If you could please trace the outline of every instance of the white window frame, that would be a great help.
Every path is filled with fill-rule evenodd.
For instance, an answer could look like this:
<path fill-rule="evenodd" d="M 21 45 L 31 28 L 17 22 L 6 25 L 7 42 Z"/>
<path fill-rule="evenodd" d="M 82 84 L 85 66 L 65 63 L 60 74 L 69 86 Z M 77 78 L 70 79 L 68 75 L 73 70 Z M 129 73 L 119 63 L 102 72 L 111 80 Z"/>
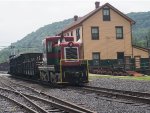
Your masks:
<path fill-rule="evenodd" d="M 79 61 L 79 54 L 78 47 L 64 47 L 64 54 L 65 52 L 64 57 L 67 62 L 74 62 Z M 66 48 L 77 48 L 77 59 L 72 60 L 71 58 L 71 60 L 67 59 L 66 58 Z"/>

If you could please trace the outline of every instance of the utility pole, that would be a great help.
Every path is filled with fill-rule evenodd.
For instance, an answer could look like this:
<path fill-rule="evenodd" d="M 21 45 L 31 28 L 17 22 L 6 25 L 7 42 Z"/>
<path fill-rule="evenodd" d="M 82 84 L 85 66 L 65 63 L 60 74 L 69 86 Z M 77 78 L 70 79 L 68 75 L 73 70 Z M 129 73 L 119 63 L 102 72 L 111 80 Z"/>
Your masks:
<path fill-rule="evenodd" d="M 15 55 L 15 46 L 10 45 L 12 46 L 10 46 L 11 50 L 11 55 Z"/>
<path fill-rule="evenodd" d="M 150 47 L 149 42 L 148 36 L 146 36 L 146 40 L 147 44 L 146 45 L 148 50 L 149 62 L 149 70 L 150 68 L 150 49 L 149 45 Z"/>
<path fill-rule="evenodd" d="M 149 71 L 150 69 L 150 48 L 148 48 L 148 52 L 149 58 Z"/>

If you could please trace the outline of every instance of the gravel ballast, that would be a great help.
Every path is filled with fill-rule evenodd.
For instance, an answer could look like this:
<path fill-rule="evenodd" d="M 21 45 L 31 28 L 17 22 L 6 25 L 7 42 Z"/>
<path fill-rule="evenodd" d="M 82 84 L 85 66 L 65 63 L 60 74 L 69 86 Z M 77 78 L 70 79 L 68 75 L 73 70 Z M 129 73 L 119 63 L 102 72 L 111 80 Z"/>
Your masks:
<path fill-rule="evenodd" d="M 110 99 L 106 97 L 100 97 L 97 95 L 93 93 L 85 94 L 83 92 L 81 93 L 80 91 L 68 90 L 68 92 L 66 88 L 66 90 L 58 89 L 52 89 L 48 90 L 45 90 L 45 92 L 62 99 L 69 101 L 82 106 L 88 109 L 90 109 L 98 112 L 99 113 L 149 113 L 150 111 L 150 106 L 148 105 L 144 105 L 139 103 L 131 104 L 127 104 L 123 102 L 125 101 L 116 101 L 116 99 Z"/>
<path fill-rule="evenodd" d="M 138 103 L 126 104 L 125 101 L 113 99 L 112 98 L 102 97 L 93 93 L 86 93 L 82 91 L 78 90 L 79 91 L 68 88 L 54 88 L 46 87 L 41 85 L 29 83 L 25 85 L 27 85 L 43 92 L 48 93 L 48 94 L 65 100 L 80 105 L 85 108 L 90 109 L 99 113 L 150 113 L 150 105 L 146 104 Z M 150 82 L 144 81 L 123 80 L 119 79 L 105 78 L 102 78 L 98 79 L 94 79 L 87 84 L 93 86 L 98 87 L 113 88 L 122 90 L 139 91 L 150 91 Z M 13 79 L 13 81 L 20 83 L 25 84 L 25 82 Z"/>
<path fill-rule="evenodd" d="M 99 79 L 95 79 L 91 81 L 86 85 L 88 85 L 96 87 L 101 87 L 115 89 L 122 90 L 133 91 L 146 92 L 150 92 L 150 81 L 146 81 L 132 80 L 121 79 L 115 78 L 116 79 L 112 78 L 97 78 Z"/>

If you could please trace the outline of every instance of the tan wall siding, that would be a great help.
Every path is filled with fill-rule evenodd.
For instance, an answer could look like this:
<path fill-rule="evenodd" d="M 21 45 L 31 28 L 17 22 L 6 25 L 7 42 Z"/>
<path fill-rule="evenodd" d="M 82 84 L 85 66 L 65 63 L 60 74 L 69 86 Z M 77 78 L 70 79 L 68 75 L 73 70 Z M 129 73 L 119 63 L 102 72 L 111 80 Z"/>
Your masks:
<path fill-rule="evenodd" d="M 148 58 L 148 50 L 147 52 L 136 48 L 133 48 L 133 55 L 136 56 L 141 56 L 141 58 Z"/>
<path fill-rule="evenodd" d="M 117 13 L 112 10 L 110 10 L 111 17 L 111 21 L 103 21 L 102 14 L 102 10 L 101 10 L 95 14 L 91 17 L 85 21 L 84 20 L 83 27 L 83 34 L 84 48 L 84 55 L 85 59 L 92 59 L 92 52 L 100 52 L 100 58 L 103 59 L 116 59 L 117 57 L 117 52 L 124 52 L 126 56 L 130 56 L 132 55 L 131 38 L 131 31 L 130 22 L 125 19 Z M 100 39 L 98 40 L 92 40 L 91 37 L 91 26 L 99 26 L 100 33 L 99 31 L 100 37 L 99 35 Z M 123 26 L 123 33 L 124 39 L 116 39 L 116 31 L 115 26 Z"/>

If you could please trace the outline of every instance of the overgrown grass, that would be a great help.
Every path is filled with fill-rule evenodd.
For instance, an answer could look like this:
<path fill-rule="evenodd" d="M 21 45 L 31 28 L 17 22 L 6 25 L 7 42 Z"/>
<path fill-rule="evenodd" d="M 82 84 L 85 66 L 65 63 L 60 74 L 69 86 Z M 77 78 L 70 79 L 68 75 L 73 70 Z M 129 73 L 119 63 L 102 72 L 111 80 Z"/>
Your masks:
<path fill-rule="evenodd" d="M 119 79 L 124 79 L 135 80 L 146 81 L 150 81 L 150 76 L 143 76 L 139 77 L 131 76 L 117 76 L 105 75 L 91 74 L 89 74 L 89 78 L 90 80 L 100 78 L 106 78 Z"/>

